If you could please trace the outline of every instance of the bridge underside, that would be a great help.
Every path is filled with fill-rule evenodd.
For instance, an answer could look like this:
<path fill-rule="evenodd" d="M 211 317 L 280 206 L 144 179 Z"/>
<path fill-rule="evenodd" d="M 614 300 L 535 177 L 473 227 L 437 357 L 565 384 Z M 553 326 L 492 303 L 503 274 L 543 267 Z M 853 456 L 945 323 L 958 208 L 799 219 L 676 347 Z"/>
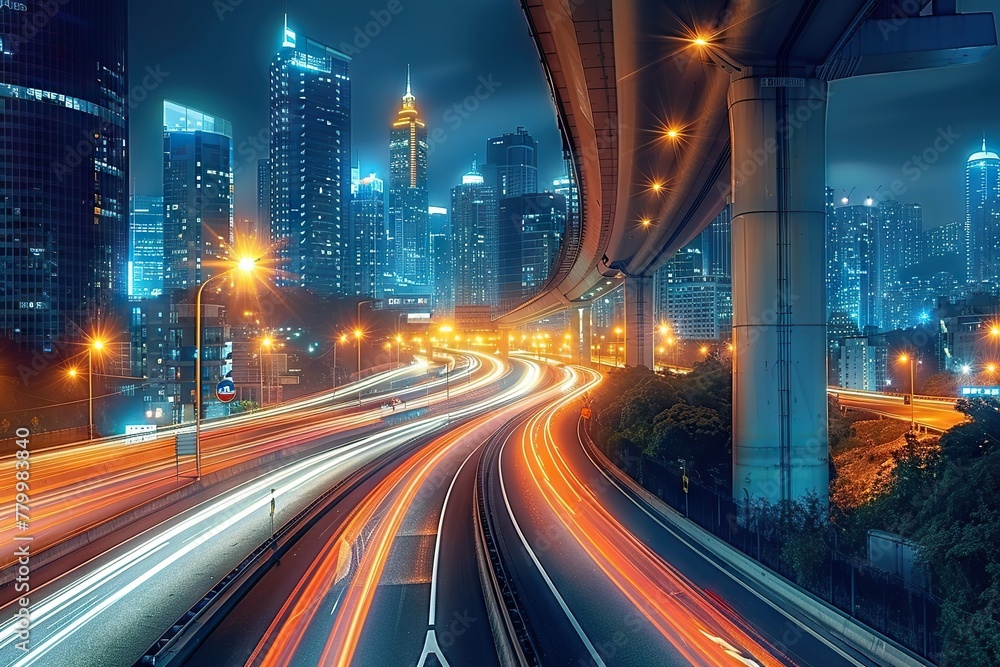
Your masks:
<path fill-rule="evenodd" d="M 502 327 L 522 325 L 568 308 L 580 313 L 571 331 L 581 356 L 590 348 L 587 307 L 624 283 L 626 363 L 652 366 L 654 337 L 652 275 L 664 261 L 701 231 L 729 200 L 733 203 L 734 493 L 738 498 L 793 499 L 811 491 L 827 497 L 825 313 L 825 131 L 827 82 L 839 78 L 982 61 L 997 45 L 993 14 L 957 14 L 953 1 L 890 3 L 877 0 L 703 1 L 694 4 L 677 0 L 521 0 L 550 85 L 580 190 L 582 230 L 570 239 L 543 292 L 499 320 Z"/>

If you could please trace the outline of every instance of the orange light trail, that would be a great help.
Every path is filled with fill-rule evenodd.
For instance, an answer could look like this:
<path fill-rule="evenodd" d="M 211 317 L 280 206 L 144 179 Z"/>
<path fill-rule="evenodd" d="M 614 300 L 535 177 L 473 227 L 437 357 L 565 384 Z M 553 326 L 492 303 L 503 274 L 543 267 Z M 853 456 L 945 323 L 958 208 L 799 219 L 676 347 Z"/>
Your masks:
<path fill-rule="evenodd" d="M 599 569 L 680 654 L 693 664 L 723 667 L 733 665 L 735 659 L 765 667 L 781 667 L 793 663 L 762 638 L 750 636 L 754 631 L 741 618 L 731 619 L 719 609 L 713 600 L 639 540 L 603 507 L 589 487 L 580 480 L 562 454 L 553 434 L 552 424 L 577 399 L 582 389 L 535 416 L 524 429 L 521 445 L 522 458 L 535 485 L 554 514 Z"/>

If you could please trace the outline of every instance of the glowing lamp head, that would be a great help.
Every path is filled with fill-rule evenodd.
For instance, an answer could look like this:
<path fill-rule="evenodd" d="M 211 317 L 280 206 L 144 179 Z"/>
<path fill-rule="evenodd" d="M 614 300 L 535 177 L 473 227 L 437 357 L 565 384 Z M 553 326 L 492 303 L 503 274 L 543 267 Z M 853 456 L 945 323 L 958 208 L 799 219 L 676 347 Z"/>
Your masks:
<path fill-rule="evenodd" d="M 994 373 L 996 370 L 996 364 L 990 363 L 987 367 L 987 371 L 990 373 Z"/>
<path fill-rule="evenodd" d="M 843 205 L 847 205 L 849 203 L 849 199 L 848 197 L 844 197 L 840 200 Z"/>
<path fill-rule="evenodd" d="M 645 227 L 649 227 L 652 223 L 651 219 L 646 218 L 641 221 L 641 224 Z"/>
<path fill-rule="evenodd" d="M 101 339 L 97 339 L 92 341 L 92 345 L 93 349 L 98 350 L 102 350 L 104 347 L 104 343 Z"/>
<path fill-rule="evenodd" d="M 651 186 L 651 189 L 655 192 L 660 192 L 662 189 L 662 183 L 658 182 L 653 182 Z"/>
<path fill-rule="evenodd" d="M 270 347 L 272 344 L 272 340 L 269 338 L 265 338 L 261 341 L 261 345 L 264 347 Z"/>
<path fill-rule="evenodd" d="M 706 47 L 709 43 L 708 39 L 703 35 L 698 34 L 692 39 L 692 43 L 696 46 L 701 47 Z"/>
<path fill-rule="evenodd" d="M 703 345 L 700 349 L 701 354 L 703 354 L 703 355 L 708 353 L 709 349 L 708 347 Z"/>
<path fill-rule="evenodd" d="M 79 371 L 75 368 L 71 368 L 67 371 L 69 378 L 73 378 L 77 377 Z"/>
<path fill-rule="evenodd" d="M 674 139 L 678 137 L 679 133 L 677 129 L 673 128 L 669 128 L 666 132 L 665 135 L 666 133 L 667 138 Z"/>
<path fill-rule="evenodd" d="M 991 327 L 990 331 L 990 335 L 995 337 L 1000 336 L 1000 326 L 995 325 Z"/>
<path fill-rule="evenodd" d="M 961 366 L 961 370 L 962 374 L 967 375 L 971 372 L 971 368 L 970 365 L 966 364 Z"/>
<path fill-rule="evenodd" d="M 869 206 L 867 207 L 873 206 L 874 202 L 873 197 L 869 197 L 865 199 L 865 206 Z"/>
<path fill-rule="evenodd" d="M 250 257 L 244 257 L 239 259 L 238 264 L 238 268 L 241 272 L 248 273 L 252 272 L 254 269 L 256 264 L 256 260 Z"/>
<path fill-rule="evenodd" d="M 360 339 L 362 336 L 362 332 L 360 329 L 356 329 L 355 331 L 354 329 L 354 335 L 356 339 Z"/>
<path fill-rule="evenodd" d="M 902 363 L 907 363 L 909 360 L 909 356 L 906 354 L 901 354 L 899 357 L 899 361 Z"/>

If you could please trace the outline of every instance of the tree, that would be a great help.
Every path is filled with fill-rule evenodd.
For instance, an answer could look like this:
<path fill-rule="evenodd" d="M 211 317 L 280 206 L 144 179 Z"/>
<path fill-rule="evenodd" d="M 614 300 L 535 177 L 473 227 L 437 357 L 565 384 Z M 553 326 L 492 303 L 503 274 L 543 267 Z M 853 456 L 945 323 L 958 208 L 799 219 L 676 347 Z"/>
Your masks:
<path fill-rule="evenodd" d="M 658 414 L 654 420 L 653 437 L 649 448 L 645 453 L 664 461 L 674 461 L 678 459 L 684 459 L 690 463 L 692 468 L 706 469 L 731 457 L 731 450 L 729 433 L 718 413 L 715 409 L 680 402 L 675 404 Z"/>

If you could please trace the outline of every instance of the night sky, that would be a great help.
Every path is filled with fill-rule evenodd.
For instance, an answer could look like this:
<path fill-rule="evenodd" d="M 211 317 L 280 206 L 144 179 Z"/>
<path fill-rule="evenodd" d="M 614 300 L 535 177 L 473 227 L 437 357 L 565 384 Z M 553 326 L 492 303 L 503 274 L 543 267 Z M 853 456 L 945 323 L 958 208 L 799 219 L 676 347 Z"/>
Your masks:
<path fill-rule="evenodd" d="M 411 63 L 417 105 L 430 130 L 444 128 L 447 140 L 432 146 L 429 162 L 431 204 L 448 206 L 449 191 L 469 168 L 474 152 L 483 157 L 486 138 L 524 126 L 540 142 L 540 186 L 563 173 L 560 141 L 548 92 L 518 0 L 398 0 L 399 14 L 385 12 L 392 0 L 288 0 L 291 29 L 338 48 L 347 44 L 353 52 L 352 73 L 354 148 L 359 152 L 362 171 L 387 176 L 388 132 L 404 90 L 406 64 Z M 851 203 L 859 203 L 880 185 L 884 194 L 896 179 L 906 186 L 901 201 L 924 203 L 926 227 L 964 218 L 964 165 L 969 153 L 979 149 L 984 130 L 991 149 L 1000 149 L 1000 56 L 994 54 L 982 65 L 854 79 L 832 84 L 829 120 L 829 183 L 840 192 L 856 188 Z M 164 97 L 231 120 L 234 130 L 238 219 L 255 219 L 256 158 L 266 156 L 269 62 L 280 45 L 283 8 L 281 0 L 175 0 L 167 4 L 142 1 L 131 3 L 130 60 L 133 87 L 140 83 L 148 65 L 170 75 L 132 110 L 131 130 L 133 175 L 137 194 L 159 194 L 161 174 L 161 108 Z M 448 110 L 476 92 L 481 77 L 500 84 L 466 119 Z M 940 132 L 950 137 L 948 146 L 925 171 L 908 162 L 932 146 Z M 387 23 L 367 45 L 356 31 L 373 21 L 373 10 Z M 1000 11 L 1000 0 L 965 0 L 961 11 Z"/>

